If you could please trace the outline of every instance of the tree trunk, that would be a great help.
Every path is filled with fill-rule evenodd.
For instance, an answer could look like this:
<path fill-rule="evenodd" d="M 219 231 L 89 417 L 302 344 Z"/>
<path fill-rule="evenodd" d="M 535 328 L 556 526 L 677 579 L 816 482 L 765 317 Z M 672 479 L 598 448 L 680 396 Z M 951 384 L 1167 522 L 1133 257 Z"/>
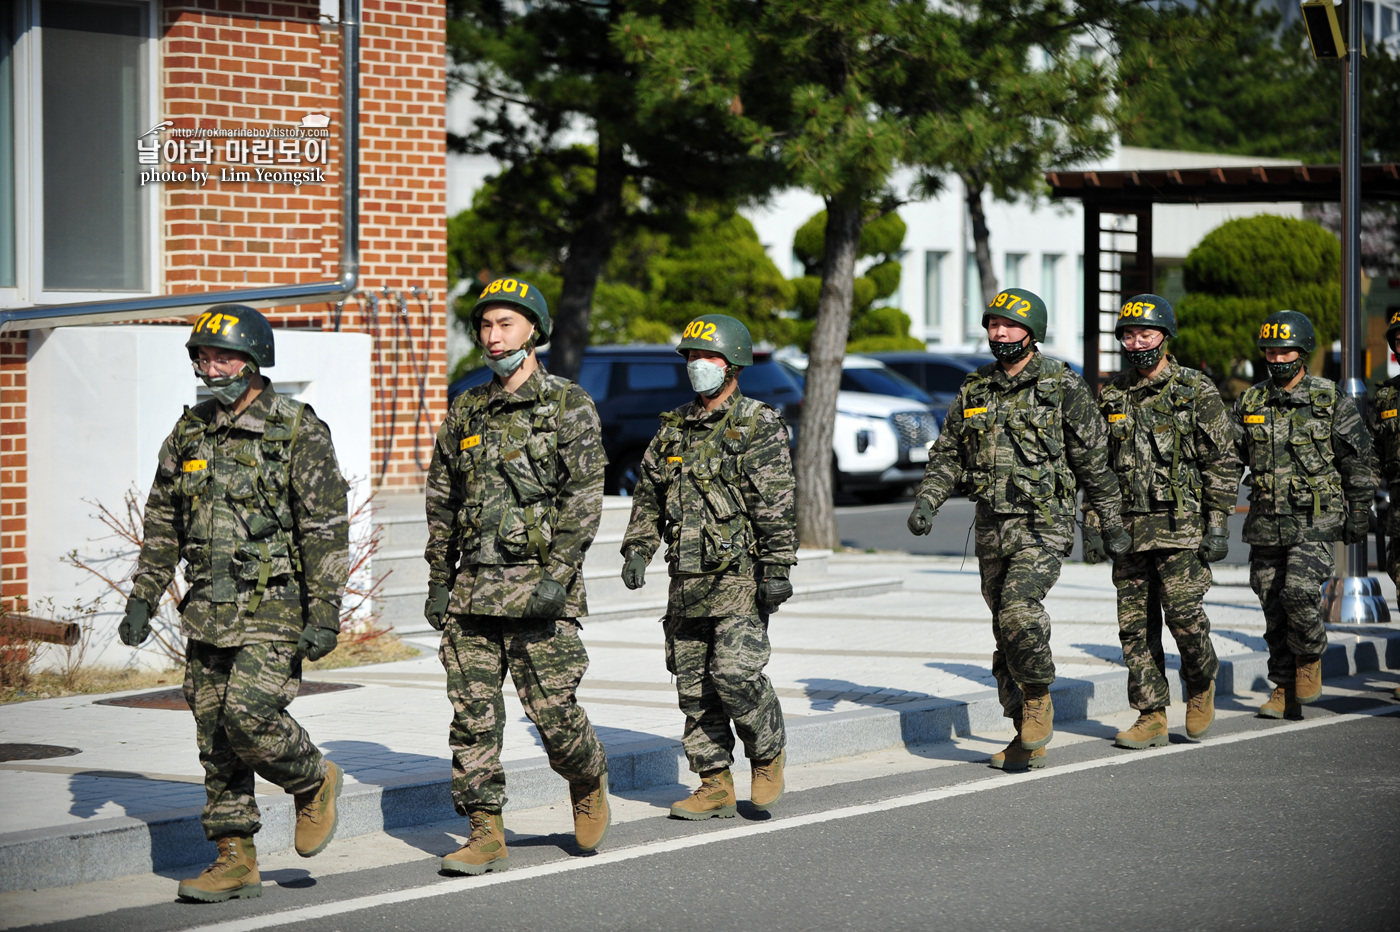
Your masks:
<path fill-rule="evenodd" d="M 982 204 L 982 196 L 985 186 L 981 178 L 969 172 L 959 174 L 964 186 L 966 203 L 971 223 L 974 250 L 980 278 L 983 306 L 989 306 L 999 291 L 997 277 L 992 262 L 989 238 L 989 232 Z"/>
<path fill-rule="evenodd" d="M 849 333 L 858 241 L 863 222 L 860 192 L 845 191 L 828 200 L 822 281 L 806 376 L 802 416 L 798 434 L 796 471 L 797 487 L 797 529 L 801 545 L 823 549 L 837 547 L 839 539 L 834 513 L 833 464 L 833 434 L 842 363 Z"/>
<path fill-rule="evenodd" d="M 599 275 L 608 257 L 615 239 L 615 225 L 620 214 L 626 170 L 622 145 L 599 132 L 595 187 L 590 206 L 581 223 L 571 237 L 563 270 L 562 294 L 554 315 L 554 327 L 551 342 L 550 372 L 565 378 L 576 380 L 584 350 L 589 341 L 589 318 L 592 300 Z"/>

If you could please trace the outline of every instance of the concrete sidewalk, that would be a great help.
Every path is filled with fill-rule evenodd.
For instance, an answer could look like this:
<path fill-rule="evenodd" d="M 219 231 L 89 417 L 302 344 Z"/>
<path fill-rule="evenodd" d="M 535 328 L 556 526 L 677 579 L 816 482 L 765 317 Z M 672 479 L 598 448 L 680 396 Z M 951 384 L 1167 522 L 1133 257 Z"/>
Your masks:
<path fill-rule="evenodd" d="M 898 577 L 903 587 L 887 593 L 791 602 L 772 618 L 773 658 L 768 670 L 786 710 L 792 763 L 829 760 L 901 745 L 925 744 L 961 735 L 1006 731 L 990 670 L 992 638 L 974 561 L 895 554 L 835 554 L 825 570 L 832 580 Z M 0 706 L 0 743 L 58 745 L 79 750 L 72 756 L 0 762 L 0 892 L 80 883 L 206 861 L 214 855 L 197 822 L 204 791 L 189 712 L 112 706 L 90 696 Z M 450 713 L 433 631 L 400 631 L 425 653 L 411 661 L 314 674 L 307 681 L 350 685 L 356 688 L 301 696 L 291 710 L 321 748 L 347 771 L 338 840 L 451 817 L 446 736 Z M 592 664 L 579 695 L 608 750 L 613 791 L 622 794 L 649 787 L 693 785 L 678 744 L 682 721 L 663 661 L 661 627 L 652 613 L 584 623 Z M 1127 709 L 1126 682 L 1117 635 L 1114 592 L 1107 567 L 1068 564 L 1048 599 L 1058 677 L 1054 690 L 1057 723 L 1090 719 Z M 1222 567 L 1206 602 L 1222 664 L 1218 690 L 1223 696 L 1265 690 L 1264 622 L 1243 567 Z M 505 754 L 511 811 L 567 799 L 567 785 L 550 771 L 533 730 L 508 685 Z M 1326 677 L 1400 667 L 1400 632 L 1398 628 L 1333 628 L 1323 669 Z M 264 827 L 257 839 L 260 853 L 291 847 L 292 800 L 275 787 L 259 784 Z M 1168 710 L 1172 726 L 1181 729 L 1180 703 Z M 1385 595 L 1394 604 L 1394 587 L 1382 578 Z"/>

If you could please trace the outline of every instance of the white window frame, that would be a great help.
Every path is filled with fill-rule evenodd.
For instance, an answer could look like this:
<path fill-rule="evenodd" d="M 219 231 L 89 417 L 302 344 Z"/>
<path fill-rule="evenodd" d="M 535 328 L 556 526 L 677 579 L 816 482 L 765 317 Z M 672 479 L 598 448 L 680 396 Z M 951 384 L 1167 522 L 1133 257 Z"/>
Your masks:
<path fill-rule="evenodd" d="M 115 296 L 130 297 L 154 296 L 162 293 L 163 226 L 161 184 L 146 185 L 143 191 L 148 222 L 146 232 L 146 290 L 56 291 L 43 290 L 43 245 L 44 223 L 41 194 L 44 180 L 42 106 L 42 26 L 39 0 L 18 0 L 14 62 L 14 88 L 16 287 L 0 289 L 0 307 L 20 307 L 105 300 Z M 146 37 L 145 47 L 146 89 L 142 103 L 142 129 L 155 124 L 160 108 L 161 43 L 158 30 L 159 4 L 154 0 L 84 0 L 84 2 L 145 7 Z M 136 152 L 128 153 L 134 163 Z"/>

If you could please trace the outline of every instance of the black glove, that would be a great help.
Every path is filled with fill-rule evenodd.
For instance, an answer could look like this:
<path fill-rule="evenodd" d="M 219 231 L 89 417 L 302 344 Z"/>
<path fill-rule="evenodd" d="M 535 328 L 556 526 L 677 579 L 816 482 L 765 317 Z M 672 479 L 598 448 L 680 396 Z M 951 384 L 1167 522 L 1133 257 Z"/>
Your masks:
<path fill-rule="evenodd" d="M 1132 536 L 1120 525 L 1104 528 L 1103 535 L 1105 548 L 1109 555 L 1116 558 L 1127 554 L 1132 545 Z"/>
<path fill-rule="evenodd" d="M 793 588 L 788 578 L 788 570 L 787 566 L 763 565 L 760 569 L 760 576 L 757 595 L 757 602 L 760 613 L 769 614 L 777 610 L 781 604 L 792 596 Z"/>
<path fill-rule="evenodd" d="M 624 583 L 629 590 L 634 590 L 643 587 L 647 560 L 641 552 L 636 550 L 631 550 L 626 554 L 625 561 L 621 576 Z"/>
<path fill-rule="evenodd" d="M 567 599 L 567 592 L 564 586 L 550 576 L 546 574 L 531 595 L 525 609 L 525 618 L 556 619 L 562 616 Z"/>
<path fill-rule="evenodd" d="M 338 641 L 338 631 L 313 625 L 307 625 L 303 630 L 297 645 L 297 654 L 311 661 L 316 661 L 329 654 L 336 648 Z"/>
<path fill-rule="evenodd" d="M 118 627 L 119 639 L 128 646 L 137 647 L 148 637 L 151 631 L 151 626 L 149 622 L 150 607 L 146 601 L 132 596 L 127 603 L 124 616 Z"/>
<path fill-rule="evenodd" d="M 1371 511 L 1368 503 L 1363 501 L 1348 502 L 1343 533 L 1343 542 L 1349 545 L 1360 543 L 1365 540 L 1369 531 L 1369 523 Z"/>
<path fill-rule="evenodd" d="M 1198 550 L 1198 554 L 1201 560 L 1206 563 L 1218 562 L 1226 557 L 1229 551 L 1229 537 L 1227 528 L 1223 527 L 1207 528 Z"/>
<path fill-rule="evenodd" d="M 450 598 L 451 592 L 450 587 L 430 582 L 427 598 L 425 602 L 424 613 L 426 619 L 432 628 L 439 631 L 443 629 L 444 619 Z"/>
<path fill-rule="evenodd" d="M 933 518 L 937 515 L 937 511 L 927 500 L 920 498 L 916 500 L 914 508 L 907 520 L 907 527 L 912 534 L 922 536 L 930 533 Z"/>
<path fill-rule="evenodd" d="M 1102 535 L 1097 527 L 1086 524 L 1082 528 L 1083 560 L 1086 564 L 1092 565 L 1101 564 L 1107 560 L 1108 556 Z"/>

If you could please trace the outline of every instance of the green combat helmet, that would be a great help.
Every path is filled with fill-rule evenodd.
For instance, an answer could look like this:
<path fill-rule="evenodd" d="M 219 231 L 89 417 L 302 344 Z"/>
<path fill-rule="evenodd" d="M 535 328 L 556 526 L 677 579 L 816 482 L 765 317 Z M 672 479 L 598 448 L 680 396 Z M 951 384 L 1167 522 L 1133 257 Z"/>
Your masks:
<path fill-rule="evenodd" d="M 732 366 L 747 367 L 753 364 L 751 335 L 743 323 L 729 315 L 709 314 L 694 318 L 684 329 L 681 340 L 677 347 L 677 352 L 684 356 L 691 349 L 704 350 L 719 354 Z"/>
<path fill-rule="evenodd" d="M 252 307 L 238 304 L 222 304 L 211 307 L 196 320 L 186 346 L 191 360 L 197 359 L 197 347 L 215 347 L 240 352 L 251 358 L 258 371 L 272 367 L 275 362 L 274 340 L 272 328 L 265 317 Z"/>
<path fill-rule="evenodd" d="M 1272 348 L 1297 348 L 1303 357 L 1309 357 L 1316 348 L 1316 338 L 1313 326 L 1308 317 L 1299 312 L 1291 310 L 1282 310 L 1268 316 L 1261 327 L 1256 344 L 1259 349 Z"/>
<path fill-rule="evenodd" d="M 1400 308 L 1396 308 L 1391 311 L 1386 332 L 1386 339 L 1387 345 L 1393 349 L 1395 344 L 1395 336 L 1400 330 Z"/>
<path fill-rule="evenodd" d="M 1123 330 L 1132 326 L 1156 328 L 1163 331 L 1170 340 L 1177 336 L 1177 324 L 1173 308 L 1166 299 L 1158 295 L 1147 293 L 1128 298 L 1121 308 L 1114 330 L 1115 336 L 1121 340 Z"/>
<path fill-rule="evenodd" d="M 984 312 L 982 320 L 983 329 L 987 327 L 989 319 L 994 316 L 1001 316 L 1016 322 L 1029 329 L 1035 343 L 1043 343 L 1046 336 L 1048 317 L 1046 306 L 1041 298 L 1029 290 L 1011 286 L 999 292 Z"/>
<path fill-rule="evenodd" d="M 492 306 L 507 305 L 522 311 L 536 323 L 539 335 L 535 342 L 535 346 L 542 347 L 548 344 L 552 328 L 547 302 L 540 290 L 532 284 L 513 277 L 498 278 L 488 284 L 474 305 L 470 314 L 471 331 L 475 340 L 479 334 L 484 311 Z"/>

